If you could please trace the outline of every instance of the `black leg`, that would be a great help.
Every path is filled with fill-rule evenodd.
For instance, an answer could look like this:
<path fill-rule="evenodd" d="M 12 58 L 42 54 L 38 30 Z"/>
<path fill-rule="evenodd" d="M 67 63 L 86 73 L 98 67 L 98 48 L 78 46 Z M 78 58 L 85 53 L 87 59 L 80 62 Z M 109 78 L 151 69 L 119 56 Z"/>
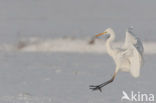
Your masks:
<path fill-rule="evenodd" d="M 90 85 L 90 89 L 95 90 L 100 90 L 98 91 L 102 92 L 102 89 L 101 88 L 112 82 L 113 82 L 113 81 L 115 77 L 115 73 L 112 78 L 109 80 L 99 85 Z"/>

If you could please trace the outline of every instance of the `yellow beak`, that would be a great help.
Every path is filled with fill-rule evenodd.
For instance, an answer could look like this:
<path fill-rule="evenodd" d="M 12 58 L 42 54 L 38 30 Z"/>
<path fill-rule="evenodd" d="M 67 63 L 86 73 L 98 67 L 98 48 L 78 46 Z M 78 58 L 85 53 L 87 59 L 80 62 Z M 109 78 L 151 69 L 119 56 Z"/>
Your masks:
<path fill-rule="evenodd" d="M 100 33 L 95 36 L 98 37 L 102 35 L 107 34 L 107 32 L 102 32 L 104 33 Z"/>

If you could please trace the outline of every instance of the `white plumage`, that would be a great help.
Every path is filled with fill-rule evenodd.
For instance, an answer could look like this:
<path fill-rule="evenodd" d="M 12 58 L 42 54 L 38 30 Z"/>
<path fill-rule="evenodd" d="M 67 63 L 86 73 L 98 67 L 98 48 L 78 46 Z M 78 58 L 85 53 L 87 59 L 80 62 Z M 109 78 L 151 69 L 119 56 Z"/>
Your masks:
<path fill-rule="evenodd" d="M 130 67 L 129 67 L 131 75 L 134 77 L 139 77 L 140 73 L 140 69 L 143 63 L 143 54 L 144 50 L 141 40 L 137 37 L 136 36 L 132 31 L 132 27 L 131 29 L 130 27 L 126 33 L 126 36 L 125 41 L 124 48 L 126 48 L 130 55 L 127 57 L 129 59 L 130 63 Z"/>
<path fill-rule="evenodd" d="M 106 85 L 112 82 L 114 79 L 116 75 L 119 70 L 127 72 L 130 72 L 132 76 L 136 78 L 139 77 L 140 73 L 140 69 L 143 63 L 143 55 L 144 49 L 141 40 L 137 37 L 136 36 L 133 32 L 132 26 L 131 28 L 128 28 L 128 30 L 126 32 L 125 42 L 122 48 L 116 48 L 112 47 L 112 42 L 113 42 L 115 38 L 115 34 L 113 30 L 110 28 L 106 29 L 104 32 L 97 35 L 95 36 L 97 37 L 105 34 L 110 36 L 107 38 L 106 43 L 106 48 L 108 53 L 113 59 L 116 65 L 116 68 L 114 74 L 112 78 L 106 82 L 96 86 L 92 85 L 91 84 L 90 89 L 95 90 L 100 90 L 101 92 L 101 88 Z"/>

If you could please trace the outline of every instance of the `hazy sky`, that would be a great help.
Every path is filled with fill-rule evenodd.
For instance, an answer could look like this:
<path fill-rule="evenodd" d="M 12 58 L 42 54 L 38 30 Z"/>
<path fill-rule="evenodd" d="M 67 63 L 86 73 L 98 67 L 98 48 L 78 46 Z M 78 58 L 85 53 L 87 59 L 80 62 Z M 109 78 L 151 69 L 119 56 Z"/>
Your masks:
<path fill-rule="evenodd" d="M 146 40 L 155 40 L 156 38 L 154 35 L 156 28 L 156 14 L 155 12 L 156 8 L 155 3 L 156 5 L 156 0 L 0 0 L 0 37 L 3 38 L 8 38 L 6 37 L 14 38 L 19 35 L 24 36 L 58 36 L 69 35 L 81 37 L 86 36 L 92 36 L 96 32 L 101 32 L 108 27 L 112 27 L 117 32 L 119 36 L 123 37 L 125 31 L 128 26 L 132 25 L 135 27 L 136 31 L 142 38 L 146 38 Z M 152 36 L 144 36 L 148 34 Z"/>

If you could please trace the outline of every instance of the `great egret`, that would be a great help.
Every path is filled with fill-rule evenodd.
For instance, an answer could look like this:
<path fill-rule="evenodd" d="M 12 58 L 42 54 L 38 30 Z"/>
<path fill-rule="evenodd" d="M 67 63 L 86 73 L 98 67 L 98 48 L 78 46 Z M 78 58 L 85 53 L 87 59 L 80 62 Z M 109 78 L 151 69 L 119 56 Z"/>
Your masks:
<path fill-rule="evenodd" d="M 102 91 L 101 88 L 110 83 L 115 79 L 116 75 L 119 70 L 127 72 L 130 72 L 132 76 L 136 78 L 139 77 L 140 73 L 140 69 L 143 63 L 143 50 L 144 52 L 143 46 L 141 40 L 137 37 L 135 35 L 132 31 L 132 28 L 128 28 L 127 32 L 126 30 L 126 35 L 125 42 L 122 48 L 113 48 L 111 44 L 114 40 L 115 39 L 115 35 L 114 31 L 110 28 L 108 28 L 102 33 L 97 34 L 96 37 L 97 37 L 101 36 L 105 34 L 109 36 L 106 41 L 106 49 L 108 53 L 113 59 L 116 65 L 116 68 L 112 78 L 109 80 L 99 85 L 92 85 L 91 84 L 90 89 L 95 90 L 99 90 L 100 92 Z"/>

